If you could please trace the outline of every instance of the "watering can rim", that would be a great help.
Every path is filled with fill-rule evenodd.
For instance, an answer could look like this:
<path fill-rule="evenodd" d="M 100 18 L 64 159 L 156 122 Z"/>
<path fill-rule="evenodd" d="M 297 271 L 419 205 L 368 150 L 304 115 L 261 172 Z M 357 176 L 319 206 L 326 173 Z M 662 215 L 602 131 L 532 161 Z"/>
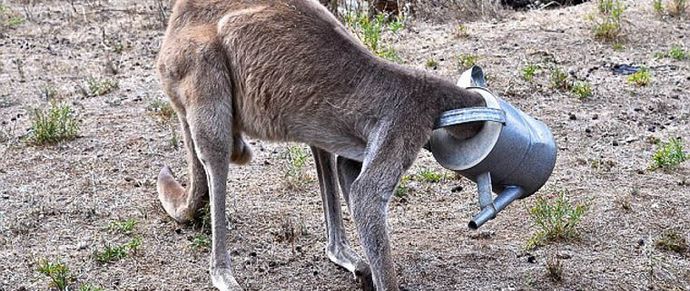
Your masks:
<path fill-rule="evenodd" d="M 457 141 L 442 128 L 434 131 L 430 142 L 432 153 L 437 161 L 446 168 L 456 171 L 461 171 L 469 169 L 481 163 L 491 152 L 497 143 L 503 128 L 503 123 L 488 121 L 478 134 L 468 139 L 461 142 Z M 501 110 L 499 99 L 492 93 L 487 88 L 472 86 L 465 89 L 477 92 L 485 99 L 486 108 Z M 462 158 L 466 158 L 463 162 L 456 159 L 443 159 L 447 157 L 457 156 L 458 152 L 465 153 Z M 470 152 L 466 149 L 472 147 L 476 149 L 481 149 L 481 152 Z M 468 111 L 473 109 L 467 108 Z"/>

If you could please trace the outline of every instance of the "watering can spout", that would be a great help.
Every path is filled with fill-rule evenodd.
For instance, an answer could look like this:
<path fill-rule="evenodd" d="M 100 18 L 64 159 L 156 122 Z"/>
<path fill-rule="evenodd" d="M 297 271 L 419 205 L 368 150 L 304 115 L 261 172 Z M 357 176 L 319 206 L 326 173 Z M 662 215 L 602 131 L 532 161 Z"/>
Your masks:
<path fill-rule="evenodd" d="M 518 186 L 509 186 L 501 193 L 498 196 L 493 202 L 483 207 L 479 213 L 469 222 L 468 227 L 473 230 L 475 230 L 482 226 L 486 222 L 496 217 L 496 215 L 514 201 L 522 197 L 525 193 L 524 189 Z"/>

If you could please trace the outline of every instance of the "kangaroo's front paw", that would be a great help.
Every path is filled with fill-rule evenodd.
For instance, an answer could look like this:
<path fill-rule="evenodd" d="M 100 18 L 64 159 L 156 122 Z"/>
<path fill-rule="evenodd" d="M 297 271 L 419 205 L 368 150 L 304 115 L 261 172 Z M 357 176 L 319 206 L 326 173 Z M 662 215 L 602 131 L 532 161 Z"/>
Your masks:
<path fill-rule="evenodd" d="M 212 283 L 214 287 L 221 291 L 241 291 L 242 289 L 235 279 L 232 273 L 232 270 L 227 268 L 211 268 L 210 272 Z"/>

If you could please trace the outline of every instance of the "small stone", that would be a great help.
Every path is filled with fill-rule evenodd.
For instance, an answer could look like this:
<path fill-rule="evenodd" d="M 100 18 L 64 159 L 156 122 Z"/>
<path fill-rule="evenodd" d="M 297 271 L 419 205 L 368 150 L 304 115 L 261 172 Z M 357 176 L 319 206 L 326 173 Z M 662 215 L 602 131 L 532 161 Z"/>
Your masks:
<path fill-rule="evenodd" d="M 532 263 L 533 264 L 537 262 L 536 257 L 530 254 L 531 255 L 528 255 L 527 261 L 528 263 Z"/>
<path fill-rule="evenodd" d="M 614 140 L 612 143 L 613 146 L 619 146 L 619 142 Z"/>
<path fill-rule="evenodd" d="M 594 114 L 592 117 L 592 120 L 598 120 L 599 117 L 598 114 Z"/>
<path fill-rule="evenodd" d="M 574 113 L 570 113 L 569 115 L 569 119 L 572 120 L 577 120 L 577 118 L 575 114 Z"/>
<path fill-rule="evenodd" d="M 593 131 L 589 128 L 586 128 L 585 131 L 586 133 L 590 133 Z"/>
<path fill-rule="evenodd" d="M 455 193 L 463 191 L 463 189 L 464 189 L 462 185 L 458 185 L 458 186 L 452 188 L 451 191 L 451 192 Z"/>
<path fill-rule="evenodd" d="M 83 241 L 78 243 L 77 248 L 79 250 L 83 250 L 88 248 L 88 243 L 85 241 Z"/>

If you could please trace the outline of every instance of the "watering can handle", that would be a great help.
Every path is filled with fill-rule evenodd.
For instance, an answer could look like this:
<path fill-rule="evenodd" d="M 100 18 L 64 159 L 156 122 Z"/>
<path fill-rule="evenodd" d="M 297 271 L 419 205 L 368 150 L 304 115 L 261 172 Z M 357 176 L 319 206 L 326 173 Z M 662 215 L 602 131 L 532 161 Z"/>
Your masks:
<path fill-rule="evenodd" d="M 506 122 L 506 115 L 504 111 L 500 109 L 484 107 L 473 107 L 471 108 L 464 108 L 447 111 L 442 114 L 437 120 L 434 129 L 436 129 L 470 122 L 489 121 L 505 124 Z"/>

